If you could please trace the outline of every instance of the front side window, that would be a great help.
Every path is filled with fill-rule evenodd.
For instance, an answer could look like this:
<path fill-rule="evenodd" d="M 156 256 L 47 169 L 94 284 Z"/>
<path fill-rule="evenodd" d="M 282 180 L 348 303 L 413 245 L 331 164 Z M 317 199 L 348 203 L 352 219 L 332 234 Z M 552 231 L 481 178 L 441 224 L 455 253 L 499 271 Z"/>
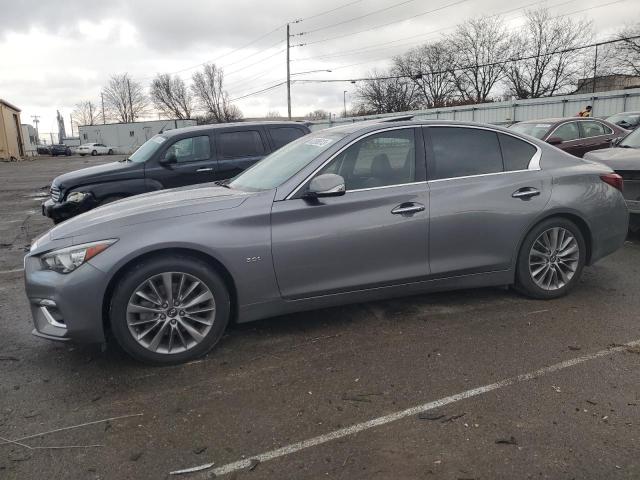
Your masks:
<path fill-rule="evenodd" d="M 317 174 L 334 173 L 344 177 L 346 190 L 353 190 L 410 183 L 416 181 L 415 166 L 415 133 L 413 128 L 408 128 L 388 131 L 368 136 L 352 145 L 337 156 Z"/>
<path fill-rule="evenodd" d="M 266 152 L 259 132 L 254 130 L 246 130 L 248 131 L 226 132 L 220 133 L 219 137 L 220 147 L 220 154 L 222 158 L 254 157 L 262 155 Z"/>
<path fill-rule="evenodd" d="M 272 128 L 268 128 L 275 147 L 277 149 L 304 135 L 303 131 L 297 128 L 291 127 L 276 127 Z"/>
<path fill-rule="evenodd" d="M 428 130 L 431 140 L 433 154 L 430 159 L 428 166 L 428 178 L 432 180 L 495 173 L 503 171 L 502 157 L 497 133 L 493 131 L 473 128 L 453 127 L 429 127 Z"/>
<path fill-rule="evenodd" d="M 583 121 L 581 123 L 583 135 L 582 136 L 583 138 L 587 138 L 605 135 L 606 133 L 604 125 L 598 122 L 594 121 Z"/>
<path fill-rule="evenodd" d="M 199 136 L 197 137 L 192 137 L 179 140 L 169 147 L 165 154 L 165 160 L 174 155 L 175 155 L 177 162 L 180 163 L 206 160 L 210 158 L 210 144 L 208 136 Z"/>
<path fill-rule="evenodd" d="M 580 135 L 577 123 L 575 122 L 570 122 L 562 125 L 557 128 L 551 135 L 551 137 L 557 137 L 563 141 L 570 141 L 578 139 Z"/>
<path fill-rule="evenodd" d="M 510 135 L 499 133 L 498 136 L 502 154 L 505 171 L 509 171 L 524 170 L 528 169 L 530 163 L 537 150 L 533 145 Z"/>

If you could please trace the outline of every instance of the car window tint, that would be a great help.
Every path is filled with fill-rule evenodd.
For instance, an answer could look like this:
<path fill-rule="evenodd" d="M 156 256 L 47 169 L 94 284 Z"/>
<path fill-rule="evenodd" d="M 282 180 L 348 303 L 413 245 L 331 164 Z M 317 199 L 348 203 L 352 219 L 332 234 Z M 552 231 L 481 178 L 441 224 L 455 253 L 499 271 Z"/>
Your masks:
<path fill-rule="evenodd" d="M 276 127 L 272 128 L 268 128 L 275 147 L 277 149 L 304 135 L 304 132 L 297 128 L 291 127 Z"/>
<path fill-rule="evenodd" d="M 522 140 L 516 138 L 512 136 L 500 133 L 498 136 L 502 153 L 504 167 L 505 171 L 523 170 L 527 169 L 532 158 L 535 154 L 537 150 L 534 146 Z"/>
<path fill-rule="evenodd" d="M 210 158 L 210 144 L 208 136 L 199 136 L 182 139 L 176 142 L 166 151 L 165 158 L 168 158 L 170 155 L 175 154 L 178 163 L 197 161 L 205 160 Z"/>
<path fill-rule="evenodd" d="M 347 190 L 354 190 L 415 182 L 415 133 L 413 128 L 388 131 L 371 135 L 350 146 L 318 173 L 333 173 L 343 176 Z"/>
<path fill-rule="evenodd" d="M 604 125 L 598 122 L 594 121 L 581 121 L 582 129 L 582 137 L 585 138 L 593 137 L 607 134 L 604 129 Z"/>
<path fill-rule="evenodd" d="M 577 139 L 580 137 L 578 126 L 576 122 L 570 122 L 562 125 L 557 128 L 551 135 L 551 137 L 559 137 L 563 141 L 569 141 Z"/>
<path fill-rule="evenodd" d="M 503 171 L 502 157 L 496 132 L 472 128 L 450 127 L 428 127 L 432 145 L 433 153 L 428 166 L 428 176 L 430 180 L 493 173 Z"/>
<path fill-rule="evenodd" d="M 223 158 L 250 157 L 263 155 L 265 151 L 259 132 L 254 130 L 246 130 L 248 131 L 224 132 L 219 135 L 220 143 L 220 153 Z"/>

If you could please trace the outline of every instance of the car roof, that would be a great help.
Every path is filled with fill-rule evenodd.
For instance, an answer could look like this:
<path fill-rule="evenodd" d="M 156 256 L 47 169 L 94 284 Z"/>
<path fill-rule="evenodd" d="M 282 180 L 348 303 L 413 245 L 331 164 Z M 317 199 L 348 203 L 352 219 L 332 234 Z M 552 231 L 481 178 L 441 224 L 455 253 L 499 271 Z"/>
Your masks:
<path fill-rule="evenodd" d="M 457 121 L 451 120 L 421 120 L 398 121 L 393 121 L 369 120 L 346 124 L 315 131 L 314 133 L 319 133 L 323 131 L 328 131 L 347 135 L 397 127 L 408 126 L 456 126 L 483 127 L 497 130 L 501 130 L 511 134 L 512 132 L 500 126 L 491 124 L 487 124 L 476 122 Z"/>
<path fill-rule="evenodd" d="M 626 111 L 622 112 L 619 112 L 608 116 L 607 118 L 618 115 L 636 115 L 640 114 L 640 111 Z"/>
<path fill-rule="evenodd" d="M 223 129 L 247 128 L 265 126 L 291 126 L 308 128 L 304 123 L 291 121 L 261 121 L 259 122 L 239 122 L 227 123 L 211 124 L 195 126 L 182 127 L 165 131 L 161 133 L 168 137 L 176 135 L 181 135 L 187 133 Z"/>

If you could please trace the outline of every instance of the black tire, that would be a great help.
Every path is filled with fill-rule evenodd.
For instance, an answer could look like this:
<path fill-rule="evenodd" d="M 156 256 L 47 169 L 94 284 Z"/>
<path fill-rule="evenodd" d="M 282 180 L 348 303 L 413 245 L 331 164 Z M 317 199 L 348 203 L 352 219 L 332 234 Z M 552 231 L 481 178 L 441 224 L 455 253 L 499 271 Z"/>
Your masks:
<path fill-rule="evenodd" d="M 94 149 L 91 153 L 92 156 L 96 156 L 97 155 L 97 151 L 95 150 Z"/>
<path fill-rule="evenodd" d="M 111 149 L 108 150 L 108 155 L 113 155 L 113 150 Z"/>
<path fill-rule="evenodd" d="M 71 150 L 69 149 L 68 148 L 65 152 L 66 157 L 67 156 L 71 156 L 72 154 Z"/>
<path fill-rule="evenodd" d="M 141 261 L 130 268 L 121 278 L 111 298 L 109 312 L 109 317 L 112 333 L 120 347 L 133 358 L 139 361 L 154 365 L 170 365 L 182 363 L 201 357 L 213 349 L 223 335 L 229 321 L 230 313 L 230 298 L 226 285 L 220 276 L 205 262 L 199 259 L 184 255 L 167 255 L 163 257 L 154 257 Z M 213 294 L 215 302 L 215 318 L 210 330 L 201 341 L 187 350 L 177 353 L 160 353 L 154 352 L 141 345 L 133 336 L 127 324 L 127 306 L 131 297 L 139 286 L 148 279 L 164 272 L 179 272 L 191 275 L 205 284 Z"/>
<path fill-rule="evenodd" d="M 576 284 L 579 280 L 586 261 L 586 244 L 582 233 L 575 223 L 563 217 L 554 217 L 543 221 L 536 225 L 526 236 L 520 249 L 518 256 L 515 283 L 515 289 L 522 294 L 529 297 L 537 299 L 553 299 L 566 295 Z M 532 247 L 534 243 L 544 232 L 555 227 L 558 227 L 566 230 L 572 234 L 577 244 L 578 251 L 577 260 L 577 264 L 570 279 L 560 287 L 549 290 L 540 287 L 534 280 L 530 267 L 530 262 L 529 258 Z"/>

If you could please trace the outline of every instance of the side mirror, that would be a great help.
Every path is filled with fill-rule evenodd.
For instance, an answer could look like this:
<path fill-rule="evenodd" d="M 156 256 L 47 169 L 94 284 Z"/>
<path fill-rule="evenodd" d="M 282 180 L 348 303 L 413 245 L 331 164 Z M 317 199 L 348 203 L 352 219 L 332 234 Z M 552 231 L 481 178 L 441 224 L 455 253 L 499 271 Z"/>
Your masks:
<path fill-rule="evenodd" d="M 163 165 L 169 165 L 177 163 L 177 158 L 176 153 L 170 150 L 165 155 L 159 162 Z"/>
<path fill-rule="evenodd" d="M 562 138 L 554 136 L 552 137 L 548 138 L 546 142 L 552 145 L 558 145 L 562 143 L 564 143 L 563 142 Z"/>
<path fill-rule="evenodd" d="M 344 178 L 342 176 L 335 174 L 322 174 L 312 179 L 310 183 L 307 191 L 304 196 L 307 198 L 316 198 L 338 196 L 344 195 L 346 191 Z"/>
<path fill-rule="evenodd" d="M 624 137 L 615 137 L 617 138 L 612 138 L 610 141 L 610 145 L 613 147 L 617 147 Z"/>

